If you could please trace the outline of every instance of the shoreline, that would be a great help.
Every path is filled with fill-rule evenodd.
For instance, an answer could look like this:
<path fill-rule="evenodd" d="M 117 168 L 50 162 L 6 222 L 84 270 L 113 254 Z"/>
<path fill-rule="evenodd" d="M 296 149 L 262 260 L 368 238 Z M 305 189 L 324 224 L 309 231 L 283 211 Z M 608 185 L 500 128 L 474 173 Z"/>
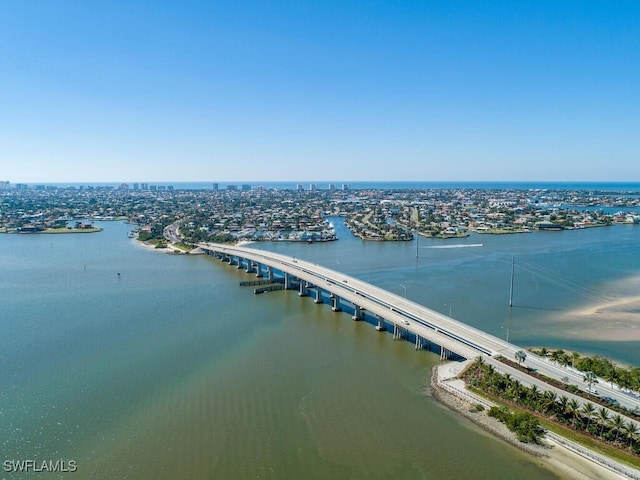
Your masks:
<path fill-rule="evenodd" d="M 487 415 L 487 410 L 492 404 L 488 401 L 475 395 L 467 390 L 463 381 L 456 378 L 458 374 L 466 365 L 468 361 L 460 363 L 453 362 L 437 365 L 433 368 L 430 384 L 432 396 L 441 404 L 471 422 L 487 434 L 504 442 L 531 456 L 533 461 L 564 478 L 575 480 L 617 480 L 627 478 L 640 478 L 640 472 L 633 470 L 635 477 L 624 476 L 578 453 L 580 449 L 587 454 L 584 447 L 572 448 L 569 441 L 558 437 L 558 441 L 554 440 L 555 434 L 547 434 L 543 441 L 543 445 L 535 445 L 523 443 L 518 440 L 514 432 L 510 431 L 503 423 Z M 475 407 L 479 404 L 484 407 L 484 411 L 478 411 Z"/>
<path fill-rule="evenodd" d="M 614 299 L 576 308 L 566 312 L 555 315 L 553 321 L 562 323 L 567 326 L 566 335 L 590 340 L 621 341 L 640 341 L 640 330 L 637 321 L 640 310 L 640 295 L 628 294 Z"/>

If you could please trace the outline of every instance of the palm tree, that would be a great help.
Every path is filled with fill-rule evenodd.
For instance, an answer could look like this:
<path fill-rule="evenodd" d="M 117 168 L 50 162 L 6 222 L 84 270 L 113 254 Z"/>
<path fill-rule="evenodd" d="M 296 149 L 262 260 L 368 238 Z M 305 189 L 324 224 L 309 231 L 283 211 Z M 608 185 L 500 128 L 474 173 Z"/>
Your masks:
<path fill-rule="evenodd" d="M 520 381 L 516 379 L 514 379 L 511 384 L 509 390 L 509 392 L 511 396 L 511 398 L 518 400 L 520 399 L 522 392 L 522 385 Z"/>
<path fill-rule="evenodd" d="M 580 358 L 580 354 L 577 352 L 572 352 L 571 356 L 571 360 L 572 368 L 575 368 L 575 362 Z"/>
<path fill-rule="evenodd" d="M 612 428 L 616 430 L 616 435 L 614 441 L 615 443 L 616 441 L 617 443 L 620 432 L 625 426 L 625 421 L 624 419 L 621 415 L 617 414 L 612 417 L 610 424 Z"/>
<path fill-rule="evenodd" d="M 562 415 L 566 418 L 566 414 L 568 409 L 569 398 L 565 395 L 562 395 L 557 399 L 558 407 Z"/>
<path fill-rule="evenodd" d="M 574 398 L 573 398 L 568 401 L 567 407 L 567 411 L 573 415 L 573 423 L 574 425 L 577 419 L 577 415 L 580 410 L 580 403 Z"/>
<path fill-rule="evenodd" d="M 613 388 L 614 382 L 617 380 L 618 376 L 617 371 L 616 373 L 615 367 L 610 367 L 612 368 L 607 369 L 606 374 L 605 372 L 604 379 L 607 381 L 611 383 L 611 387 Z"/>
<path fill-rule="evenodd" d="M 565 355 L 563 350 L 554 350 L 551 354 L 551 358 L 555 363 L 559 363 L 561 356 Z"/>
<path fill-rule="evenodd" d="M 601 431 L 599 436 L 602 437 L 604 429 L 607 424 L 609 420 L 609 412 L 605 407 L 601 407 L 601 408 L 597 410 L 597 418 L 601 424 Z"/>
<path fill-rule="evenodd" d="M 593 416 L 596 410 L 595 406 L 590 402 L 587 402 L 583 404 L 582 409 L 582 413 L 584 414 L 587 419 L 587 425 L 586 429 L 588 430 L 588 429 L 590 422 L 593 418 Z"/>
<path fill-rule="evenodd" d="M 515 353 L 515 358 L 518 362 L 519 365 L 526 361 L 526 352 L 522 351 L 524 350 L 520 350 L 516 352 Z"/>
<path fill-rule="evenodd" d="M 482 356 L 477 356 L 474 363 L 475 370 L 475 374 L 476 378 L 482 377 L 483 375 L 483 371 L 485 363 L 485 362 Z"/>
<path fill-rule="evenodd" d="M 595 373 L 591 371 L 588 371 L 584 373 L 583 377 L 583 381 L 586 381 L 588 384 L 588 388 L 590 395 L 592 392 L 592 386 L 594 383 L 598 383 L 597 377 Z"/>
<path fill-rule="evenodd" d="M 544 392 L 540 401 L 542 410 L 546 414 L 548 415 L 553 414 L 556 408 L 557 394 L 553 391 L 548 391 Z"/>
<path fill-rule="evenodd" d="M 626 434 L 629 441 L 629 446 L 631 446 L 636 439 L 640 430 L 640 429 L 637 424 L 633 421 L 630 420 L 626 422 L 624 426 L 624 430 Z"/>
<path fill-rule="evenodd" d="M 534 384 L 529 387 L 527 394 L 527 402 L 529 406 L 530 407 L 535 410 L 537 410 L 539 399 L 540 401 L 540 392 L 538 388 L 535 384 Z"/>

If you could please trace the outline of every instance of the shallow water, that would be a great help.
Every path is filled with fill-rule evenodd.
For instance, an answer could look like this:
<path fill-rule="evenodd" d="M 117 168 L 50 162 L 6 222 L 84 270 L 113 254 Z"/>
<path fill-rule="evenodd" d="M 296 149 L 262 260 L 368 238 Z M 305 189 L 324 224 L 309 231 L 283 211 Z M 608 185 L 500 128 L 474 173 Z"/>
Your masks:
<path fill-rule="evenodd" d="M 485 435 L 432 400 L 427 387 L 431 367 L 438 362 L 437 356 L 377 332 L 367 322 L 353 322 L 347 313 L 337 314 L 289 291 L 257 296 L 237 285 L 247 274 L 207 257 L 169 256 L 138 247 L 126 235 L 128 225 L 107 222 L 102 233 L 78 235 L 0 235 L 0 323 L 5 334 L 0 338 L 2 451 L 6 459 L 75 459 L 79 466 L 78 478 L 440 478 L 550 478 L 550 473 L 517 450 Z M 546 344 L 602 352 L 627 361 L 637 361 L 638 343 L 584 342 L 562 337 L 562 326 L 548 325 L 549 312 L 572 308 L 597 295 L 613 295 L 606 286 L 640 271 L 636 253 L 639 229 L 631 227 L 512 236 L 474 236 L 462 241 L 484 247 L 432 249 L 426 239 L 413 244 L 362 243 L 337 224 L 341 241 L 324 244 L 272 244 L 255 246 L 289 253 L 359 277 L 431 307 L 499 335 L 508 327 L 511 341 L 524 344 Z M 545 273 L 527 278 L 516 268 L 515 309 L 506 307 L 512 252 L 523 267 Z"/>

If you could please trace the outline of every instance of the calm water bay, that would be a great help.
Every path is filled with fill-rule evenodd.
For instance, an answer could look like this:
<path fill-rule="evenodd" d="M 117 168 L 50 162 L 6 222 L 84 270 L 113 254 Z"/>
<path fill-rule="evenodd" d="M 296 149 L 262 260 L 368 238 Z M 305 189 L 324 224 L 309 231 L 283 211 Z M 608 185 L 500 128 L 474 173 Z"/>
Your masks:
<path fill-rule="evenodd" d="M 437 356 L 375 331 L 368 322 L 351 322 L 349 315 L 298 297 L 294 291 L 256 296 L 237 285 L 247 274 L 205 256 L 167 256 L 138 246 L 126 236 L 129 225 L 106 222 L 102 233 L 78 235 L 0 235 L 0 386 L 0 428 L 3 459 L 74 459 L 80 469 L 67 478 L 232 479 L 258 478 L 363 479 L 554 478 L 544 466 L 471 426 L 434 402 L 427 386 Z M 255 247 L 280 251 L 346 272 L 479 327 L 525 346 L 543 344 L 606 354 L 623 361 L 640 364 L 638 342 L 587 341 L 567 335 L 565 326 L 551 321 L 555 313 L 617 294 L 621 284 L 640 273 L 639 228 L 625 227 L 511 236 L 472 236 L 454 243 L 480 246 L 461 248 L 431 248 L 453 243 L 424 239 L 411 243 L 364 243 L 352 237 L 337 218 L 338 242 L 323 244 L 264 244 Z M 517 254 L 513 309 L 507 307 L 512 254 Z M 54 475 L 37 474 L 38 478 L 58 478 Z"/>

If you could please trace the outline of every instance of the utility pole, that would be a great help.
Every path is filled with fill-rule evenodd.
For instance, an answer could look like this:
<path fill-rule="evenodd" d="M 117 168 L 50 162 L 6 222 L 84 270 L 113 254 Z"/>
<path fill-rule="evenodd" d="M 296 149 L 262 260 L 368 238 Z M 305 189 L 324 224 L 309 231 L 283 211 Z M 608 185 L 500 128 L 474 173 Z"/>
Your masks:
<path fill-rule="evenodd" d="M 513 303 L 513 295 L 514 275 L 515 255 L 513 253 L 512 260 L 511 276 L 510 283 L 510 288 L 509 303 L 509 307 L 512 307 Z"/>

